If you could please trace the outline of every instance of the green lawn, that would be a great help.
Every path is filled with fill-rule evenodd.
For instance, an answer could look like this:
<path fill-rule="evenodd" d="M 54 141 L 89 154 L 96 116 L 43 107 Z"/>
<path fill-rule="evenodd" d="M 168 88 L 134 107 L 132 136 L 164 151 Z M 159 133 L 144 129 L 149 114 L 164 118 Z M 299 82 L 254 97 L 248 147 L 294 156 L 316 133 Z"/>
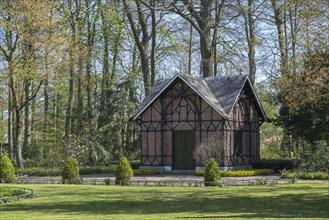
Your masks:
<path fill-rule="evenodd" d="M 35 190 L 35 198 L 0 205 L 0 219 L 89 219 L 93 220 L 100 219 L 176 219 L 216 218 L 220 219 L 253 218 L 284 218 L 329 219 L 329 184 L 296 184 L 294 185 L 259 186 L 214 188 L 204 187 L 131 187 L 109 186 L 75 185 L 18 185 Z"/>

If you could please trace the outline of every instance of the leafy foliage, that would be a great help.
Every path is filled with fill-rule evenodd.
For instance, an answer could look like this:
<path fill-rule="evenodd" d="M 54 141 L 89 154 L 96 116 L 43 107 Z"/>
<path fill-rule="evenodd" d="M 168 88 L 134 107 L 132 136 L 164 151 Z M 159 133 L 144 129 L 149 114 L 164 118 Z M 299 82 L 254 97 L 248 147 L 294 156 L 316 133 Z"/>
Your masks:
<path fill-rule="evenodd" d="M 281 149 L 282 131 L 282 127 L 278 126 L 273 123 L 264 123 L 261 127 L 260 137 L 261 157 L 264 159 L 275 159 L 288 158 L 288 153 L 286 149 Z M 274 92 L 272 86 L 263 84 L 260 83 L 257 87 L 257 92 L 261 101 L 263 107 L 266 113 L 267 117 L 272 120 L 276 119 L 278 114 L 277 103 L 277 99 Z"/>
<path fill-rule="evenodd" d="M 318 141 L 314 143 L 314 146 L 308 147 L 302 153 L 301 158 L 301 162 L 298 168 L 299 170 L 311 172 L 320 171 L 329 171 L 329 143 L 325 141 Z"/>
<path fill-rule="evenodd" d="M 2 155 L 0 159 L 0 182 L 3 183 L 9 183 L 14 181 L 16 177 L 15 174 L 15 170 L 13 165 L 11 161 L 8 156 L 4 155 Z"/>
<path fill-rule="evenodd" d="M 284 169 L 281 173 L 282 177 L 292 179 L 301 179 L 318 180 L 329 180 L 329 173 L 327 172 L 300 172 L 302 171 L 297 172 L 293 172 L 285 170 Z"/>
<path fill-rule="evenodd" d="M 38 176 L 58 176 L 62 174 L 62 169 L 57 167 L 50 168 L 44 167 L 31 167 L 33 168 L 16 169 L 16 174 L 19 175 Z M 110 165 L 112 166 L 96 166 L 90 167 L 92 166 L 83 167 L 79 167 L 79 173 L 80 175 L 89 174 L 105 174 L 114 173 L 116 168 L 116 166 L 115 165 Z"/>
<path fill-rule="evenodd" d="M 68 183 L 70 184 L 79 183 L 80 179 L 79 178 L 79 168 L 76 161 L 73 157 L 68 157 L 68 158 L 65 163 L 65 165 L 62 172 L 62 179 L 63 183 Z"/>
<path fill-rule="evenodd" d="M 160 170 L 158 169 L 135 169 L 133 170 L 133 174 L 134 176 L 141 175 L 155 175 L 160 174 Z"/>
<path fill-rule="evenodd" d="M 306 54 L 305 66 L 305 70 L 299 74 L 289 73 L 283 76 L 277 81 L 276 85 L 279 91 L 279 100 L 282 105 L 280 112 L 280 117 L 278 122 L 289 130 L 291 134 L 304 139 L 310 143 L 320 140 L 324 140 L 329 141 L 329 113 L 329 52 L 322 52 L 319 51 Z"/>
<path fill-rule="evenodd" d="M 275 171 L 275 172 L 279 172 L 284 169 L 286 169 L 288 170 L 297 168 L 299 164 L 299 161 L 297 160 L 283 160 L 278 159 L 274 160 L 263 160 L 252 162 L 252 164 L 253 168 L 260 169 L 271 169 Z"/>
<path fill-rule="evenodd" d="M 273 174 L 274 172 L 274 170 L 270 169 L 253 169 L 251 170 L 245 170 L 227 171 L 219 171 L 221 177 L 240 177 L 251 176 L 262 175 L 266 175 Z M 195 173 L 195 175 L 200 176 L 204 176 L 205 174 L 205 170 L 196 170 Z"/>
<path fill-rule="evenodd" d="M 2 187 L 0 190 L 0 198 L 3 197 L 7 197 L 21 195 L 25 193 L 24 190 L 20 189 L 18 189 L 7 187 L 9 188 L 5 187 Z"/>
<path fill-rule="evenodd" d="M 121 185 L 129 185 L 129 180 L 130 182 L 132 175 L 133 177 L 133 171 L 131 167 L 129 162 L 126 157 L 121 157 L 117 166 L 115 174 L 116 180 L 116 184 Z"/>
<path fill-rule="evenodd" d="M 204 182 L 205 186 L 220 186 L 220 180 L 221 178 L 218 165 L 214 158 L 210 159 L 206 169 L 205 171 L 204 178 Z"/>

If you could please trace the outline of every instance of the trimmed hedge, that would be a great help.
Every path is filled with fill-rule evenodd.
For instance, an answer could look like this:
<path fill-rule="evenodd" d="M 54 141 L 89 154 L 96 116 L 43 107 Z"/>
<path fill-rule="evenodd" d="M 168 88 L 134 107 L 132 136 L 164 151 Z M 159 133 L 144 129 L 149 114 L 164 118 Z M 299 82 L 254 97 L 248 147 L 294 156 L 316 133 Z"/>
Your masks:
<path fill-rule="evenodd" d="M 281 174 L 283 176 L 281 177 L 292 179 L 299 179 L 316 180 L 329 180 L 329 173 L 327 172 L 292 172 L 284 170 Z"/>
<path fill-rule="evenodd" d="M 266 175 L 272 174 L 275 172 L 271 169 L 254 169 L 250 170 L 246 170 L 228 171 L 220 171 L 221 178 L 222 177 L 244 177 L 249 176 Z M 205 172 L 205 170 L 196 170 L 195 173 L 195 175 L 200 176 L 204 176 Z"/>
<path fill-rule="evenodd" d="M 261 161 L 256 161 L 251 163 L 252 167 L 256 169 L 272 169 L 276 172 L 280 172 L 282 170 L 289 170 L 294 169 L 298 167 L 300 162 L 299 160 L 259 160 Z"/>
<path fill-rule="evenodd" d="M 60 176 L 62 171 L 62 169 L 60 168 L 48 168 L 38 167 L 35 167 L 31 168 L 27 168 L 21 169 L 17 168 L 16 170 L 16 174 L 19 175 L 37 176 Z"/>
<path fill-rule="evenodd" d="M 57 167 L 53 168 L 39 167 L 34 167 L 32 168 L 16 169 L 16 174 L 19 175 L 38 176 L 60 176 L 62 171 L 62 169 Z M 82 167 L 78 170 L 80 175 L 91 174 L 104 174 L 113 173 L 115 172 L 116 166 L 112 165 L 109 167 L 102 166 L 88 167 Z"/>
<path fill-rule="evenodd" d="M 5 155 L 2 155 L 0 159 L 0 183 L 9 183 L 14 181 L 16 177 L 15 173 L 15 169 L 9 157 Z"/>
<path fill-rule="evenodd" d="M 108 167 L 103 166 L 99 166 L 91 167 L 92 166 L 86 167 L 81 167 L 80 170 L 80 175 L 91 174 L 103 174 L 114 173 L 116 169 L 116 166 L 114 165 L 112 165 Z"/>
<path fill-rule="evenodd" d="M 144 176 L 151 175 L 155 175 L 160 174 L 160 170 L 158 169 L 135 169 L 133 170 L 133 174 L 134 176 L 141 175 L 146 175 Z"/>

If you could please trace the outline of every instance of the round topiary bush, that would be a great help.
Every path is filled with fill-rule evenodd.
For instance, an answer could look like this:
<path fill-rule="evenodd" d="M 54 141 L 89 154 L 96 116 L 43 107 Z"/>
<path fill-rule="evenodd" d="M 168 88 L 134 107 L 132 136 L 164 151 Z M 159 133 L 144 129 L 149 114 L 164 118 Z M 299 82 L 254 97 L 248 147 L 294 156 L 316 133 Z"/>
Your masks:
<path fill-rule="evenodd" d="M 205 171 L 204 178 L 204 182 L 205 186 L 220 186 L 220 180 L 221 178 L 217 162 L 213 159 L 210 159 Z"/>
<path fill-rule="evenodd" d="M 65 163 L 62 173 L 62 181 L 63 183 L 67 183 L 71 184 L 78 183 L 80 182 L 79 175 L 79 168 L 77 164 L 75 159 L 72 157 L 68 157 L 68 158 Z"/>
<path fill-rule="evenodd" d="M 126 157 L 121 157 L 123 158 L 120 158 L 118 165 L 117 165 L 115 174 L 116 180 L 116 185 L 129 185 L 129 182 L 131 178 L 133 175 L 133 171 L 129 162 Z"/>
<path fill-rule="evenodd" d="M 0 159 L 0 183 L 9 183 L 14 181 L 16 177 L 15 174 L 15 169 L 9 157 L 5 155 L 2 155 Z"/>

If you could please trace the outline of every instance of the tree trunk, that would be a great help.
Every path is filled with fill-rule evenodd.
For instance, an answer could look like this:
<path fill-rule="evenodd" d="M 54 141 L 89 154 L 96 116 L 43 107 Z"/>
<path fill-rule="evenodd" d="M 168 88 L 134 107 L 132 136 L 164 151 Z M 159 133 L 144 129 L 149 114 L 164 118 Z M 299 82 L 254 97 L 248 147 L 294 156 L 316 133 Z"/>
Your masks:
<path fill-rule="evenodd" d="M 256 72 L 255 53 L 255 49 L 256 39 L 255 32 L 254 19 L 253 8 L 254 0 L 248 0 L 248 16 L 249 32 L 248 49 L 249 69 L 249 74 L 252 84 L 256 83 L 255 82 Z"/>
<path fill-rule="evenodd" d="M 78 49 L 79 51 L 78 60 L 77 83 L 77 120 L 76 133 L 79 137 L 82 133 L 83 129 L 83 96 L 82 92 L 83 82 L 83 67 L 84 57 L 83 59 L 84 54 L 83 47 L 83 43 L 82 38 L 81 40 L 83 34 L 81 25 L 82 24 L 78 25 Z"/>
<path fill-rule="evenodd" d="M 192 65 L 192 45 L 193 31 L 193 27 L 191 23 L 190 25 L 189 41 L 188 61 L 188 75 L 192 75 L 192 69 L 191 71 Z"/>
<path fill-rule="evenodd" d="M 292 58 L 291 56 L 292 62 L 292 69 L 294 74 L 296 74 L 296 47 L 297 37 L 296 39 L 297 33 L 297 17 L 296 19 L 297 13 L 297 4 L 296 2 L 289 4 L 289 11 L 290 25 L 291 41 L 292 49 L 291 47 L 292 53 Z M 293 9 L 292 7 L 293 4 Z"/>
<path fill-rule="evenodd" d="M 151 35 L 152 39 L 151 48 L 151 85 L 152 87 L 155 81 L 156 71 L 155 64 L 156 40 L 156 20 L 155 10 L 153 9 L 151 9 L 152 23 L 152 31 Z M 155 7 L 155 0 L 150 0 L 150 5 L 153 7 Z"/>
<path fill-rule="evenodd" d="M 21 144 L 22 138 L 22 125 L 20 111 L 16 109 L 15 114 L 15 123 L 16 121 L 15 128 L 15 135 L 14 144 L 16 160 L 16 164 L 17 168 L 24 168 L 24 161 L 22 155 L 22 148 Z"/>
<path fill-rule="evenodd" d="M 108 96 L 109 92 L 110 82 L 109 60 L 109 33 L 108 29 L 109 23 L 108 25 L 107 16 L 103 14 L 105 13 L 101 10 L 102 29 L 103 45 L 103 53 L 102 57 L 103 63 L 102 73 L 101 92 L 100 102 L 99 109 L 100 115 L 98 119 L 98 127 L 100 127 L 104 124 L 104 120 L 107 103 Z"/>
<path fill-rule="evenodd" d="M 211 32 L 211 28 L 214 28 L 214 32 L 216 32 L 220 22 L 222 14 L 221 13 L 224 6 L 225 0 L 221 0 L 219 6 L 216 0 L 215 9 L 214 9 L 213 4 L 214 0 L 204 0 L 200 1 L 200 12 L 194 6 L 193 1 L 187 0 L 182 0 L 182 2 L 189 13 L 188 14 L 182 10 L 173 3 L 172 5 L 174 8 L 169 10 L 179 15 L 186 20 L 198 31 L 200 40 L 200 52 L 201 56 L 200 69 L 200 75 L 205 77 L 213 76 L 214 67 L 213 69 L 214 58 L 213 57 L 214 49 L 217 45 L 216 39 L 212 39 Z M 216 11 L 216 17 L 214 21 L 212 18 L 212 11 L 214 10 Z M 217 37 L 217 32 L 213 36 Z"/>
<path fill-rule="evenodd" d="M 286 14 L 285 9 L 285 0 L 283 3 L 284 5 L 280 7 L 277 3 L 277 0 L 271 0 L 272 6 L 274 13 L 275 22 L 278 34 L 279 49 L 281 58 L 281 62 L 280 66 L 281 72 L 282 75 L 286 75 L 288 72 L 288 56 L 286 48 L 287 48 L 287 44 L 286 46 L 287 41 L 285 39 L 288 37 L 284 34 L 288 32 L 283 28 L 287 28 L 285 24 L 284 26 L 285 20 L 282 19 L 284 19 Z M 283 127 L 282 139 L 281 144 L 281 148 L 286 149 L 288 150 L 290 158 L 292 159 L 294 157 L 292 141 L 291 140 L 291 136 L 288 128 L 287 127 Z M 280 107 L 285 109 L 285 106 Z M 283 9 L 284 11 L 281 10 Z"/>
<path fill-rule="evenodd" d="M 275 17 L 275 22 L 278 34 L 278 38 L 279 48 L 281 60 L 281 71 L 282 75 L 285 75 L 287 72 L 287 56 L 286 52 L 285 37 L 287 36 L 284 36 L 283 17 L 282 12 L 278 5 L 277 4 L 277 0 L 271 0 L 274 13 Z"/>
<path fill-rule="evenodd" d="M 11 80 L 9 80 L 8 85 L 9 85 L 8 88 L 8 125 L 8 154 L 11 160 L 12 159 L 13 161 L 13 148 L 14 150 L 13 141 L 13 129 L 14 119 L 12 99 L 12 93 L 11 89 L 12 85 L 11 84 Z M 12 72 L 12 67 L 10 64 L 12 62 L 9 62 L 9 68 L 9 72 Z M 9 74 L 11 77 L 13 73 L 9 73 Z"/>
<path fill-rule="evenodd" d="M 139 31 L 138 31 L 128 3 L 127 0 L 123 0 L 124 6 L 125 11 L 129 21 L 130 26 L 132 30 L 135 41 L 139 51 L 140 55 L 142 70 L 144 86 L 145 94 L 146 92 L 147 94 L 150 89 L 151 83 L 150 75 L 149 60 L 148 54 L 149 44 L 149 34 L 148 30 L 147 21 L 143 13 L 143 10 L 141 5 L 139 1 L 135 0 L 135 3 L 137 7 L 138 17 L 139 22 L 141 29 L 142 35 L 142 39 L 139 38 Z"/>
<path fill-rule="evenodd" d="M 72 130 L 72 120 L 74 100 L 74 88 L 75 84 L 74 67 L 74 55 L 72 49 L 70 49 L 69 55 L 70 59 L 69 66 L 69 77 L 70 75 L 69 84 L 69 95 L 67 104 L 65 126 L 65 137 L 70 143 L 70 138 Z"/>
<path fill-rule="evenodd" d="M 57 134 L 58 134 L 57 131 L 59 122 L 58 111 L 58 99 L 59 95 L 58 92 L 54 91 L 53 106 L 54 106 L 53 109 L 53 118 L 54 130 L 55 142 L 57 145 L 57 140 L 59 140 L 59 138 Z"/>
<path fill-rule="evenodd" d="M 24 131 L 23 146 L 22 148 L 24 153 L 24 157 L 26 157 L 28 155 L 30 146 L 31 144 L 31 125 L 32 117 L 31 108 L 31 104 L 29 103 L 25 105 L 24 110 Z M 31 81 L 30 80 L 26 80 L 24 84 L 25 84 L 24 86 L 25 100 L 28 100 L 30 96 L 31 85 Z"/>
<path fill-rule="evenodd" d="M 98 15 L 97 14 L 92 17 L 90 17 L 90 13 L 86 13 L 87 19 L 87 28 L 88 32 L 87 37 L 87 50 L 86 65 L 86 69 L 87 83 L 86 87 L 87 91 L 87 107 L 88 121 L 90 128 L 90 132 L 93 136 L 94 135 L 96 128 L 96 123 L 94 119 L 93 110 L 92 89 L 92 76 L 91 78 L 92 72 L 92 65 L 93 49 L 95 40 L 96 26 L 96 21 L 98 17 Z M 89 3 L 87 0 L 86 3 L 87 8 L 89 8 Z"/>
<path fill-rule="evenodd" d="M 200 13 L 201 19 L 197 20 L 202 33 L 201 35 L 200 33 L 200 39 L 201 61 L 201 70 L 200 74 L 204 77 L 208 77 L 213 75 L 213 58 L 212 60 L 213 51 L 211 37 L 211 32 L 210 28 L 211 24 L 211 15 L 210 11 L 212 4 L 212 0 L 204 0 L 206 1 L 201 1 L 201 9 Z"/>
<path fill-rule="evenodd" d="M 48 142 L 47 136 L 48 132 L 49 120 L 49 102 L 48 85 L 49 81 L 48 68 L 48 52 L 46 49 L 45 60 L 45 70 L 44 89 L 44 114 L 43 133 L 43 144 L 44 142 L 43 151 L 43 157 L 45 160 L 48 156 L 47 142 Z M 55 106 L 55 103 L 54 104 Z"/>

